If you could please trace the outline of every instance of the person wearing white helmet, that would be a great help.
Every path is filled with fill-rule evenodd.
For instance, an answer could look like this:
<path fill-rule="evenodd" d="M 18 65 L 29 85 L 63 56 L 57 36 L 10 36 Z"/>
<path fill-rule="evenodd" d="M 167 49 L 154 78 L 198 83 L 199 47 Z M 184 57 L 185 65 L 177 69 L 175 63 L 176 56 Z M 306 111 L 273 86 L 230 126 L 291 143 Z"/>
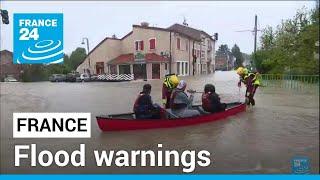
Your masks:
<path fill-rule="evenodd" d="M 181 80 L 177 86 L 173 91 L 171 97 L 170 106 L 172 110 L 172 113 L 179 117 L 190 117 L 200 115 L 200 112 L 196 110 L 193 110 L 192 107 L 193 95 L 189 95 L 191 96 L 189 98 L 185 91 L 187 85 L 185 81 L 183 80 Z"/>

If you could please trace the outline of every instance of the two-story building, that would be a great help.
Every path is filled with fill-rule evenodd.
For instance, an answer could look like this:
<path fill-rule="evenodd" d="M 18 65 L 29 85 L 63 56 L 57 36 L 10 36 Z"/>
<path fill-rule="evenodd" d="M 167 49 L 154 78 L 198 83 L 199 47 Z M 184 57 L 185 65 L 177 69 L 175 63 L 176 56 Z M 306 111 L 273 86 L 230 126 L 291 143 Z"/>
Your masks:
<path fill-rule="evenodd" d="M 78 66 L 77 71 L 81 73 L 89 71 L 94 74 L 134 74 L 135 79 L 158 79 L 169 73 L 174 73 L 183 76 L 212 73 L 215 69 L 214 65 L 215 39 L 205 32 L 183 25 L 175 24 L 167 28 L 152 27 L 145 23 L 141 23 L 141 25 L 133 25 L 133 30 L 120 39 L 114 37 L 112 38 L 107 37 L 96 46 L 88 55 L 82 63 Z"/>
<path fill-rule="evenodd" d="M 234 56 L 233 56 L 231 52 L 221 52 L 217 51 L 216 53 L 215 60 L 216 70 L 220 70 L 227 71 L 232 70 L 234 68 L 235 60 L 236 60 Z"/>

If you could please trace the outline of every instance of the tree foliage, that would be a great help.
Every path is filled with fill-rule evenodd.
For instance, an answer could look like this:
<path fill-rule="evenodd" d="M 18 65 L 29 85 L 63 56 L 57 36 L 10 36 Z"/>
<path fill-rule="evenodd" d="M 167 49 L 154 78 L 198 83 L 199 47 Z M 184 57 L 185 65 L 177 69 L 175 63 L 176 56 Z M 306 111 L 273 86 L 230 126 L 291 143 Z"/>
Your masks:
<path fill-rule="evenodd" d="M 294 74 L 319 74 L 319 57 L 318 59 L 319 51 L 318 47 L 315 42 L 319 42 L 319 10 L 315 9 L 309 11 L 305 8 L 302 9 L 298 10 L 295 16 L 291 19 L 283 20 L 282 23 L 275 28 L 268 26 L 262 31 L 262 35 L 260 39 L 261 46 L 256 53 L 252 55 L 256 67 L 259 72 L 264 73 Z"/>
<path fill-rule="evenodd" d="M 236 59 L 235 64 L 235 68 L 242 67 L 243 65 L 244 58 L 243 57 L 239 47 L 236 43 L 232 48 L 231 50 L 232 54 Z"/>
<path fill-rule="evenodd" d="M 48 80 L 48 77 L 52 74 L 66 74 L 74 70 L 76 70 L 77 66 L 84 60 L 86 56 L 86 52 L 84 48 L 79 48 L 78 46 L 71 54 L 69 58 L 69 56 L 65 54 L 64 57 L 64 62 L 60 64 L 56 64 L 44 65 L 40 64 L 26 65 L 23 66 L 22 81 L 27 82 Z"/>
<path fill-rule="evenodd" d="M 229 49 L 227 44 L 223 44 L 221 45 L 220 45 L 217 51 L 220 53 L 224 54 L 228 54 L 226 53 L 230 52 L 230 49 Z"/>

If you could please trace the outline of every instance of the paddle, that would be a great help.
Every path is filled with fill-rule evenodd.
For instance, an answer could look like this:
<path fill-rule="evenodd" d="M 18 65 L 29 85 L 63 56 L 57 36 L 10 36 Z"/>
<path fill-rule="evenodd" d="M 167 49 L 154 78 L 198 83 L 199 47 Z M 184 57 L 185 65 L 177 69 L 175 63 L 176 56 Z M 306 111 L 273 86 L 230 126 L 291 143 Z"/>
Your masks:
<path fill-rule="evenodd" d="M 180 117 L 176 115 L 164 108 L 159 105 L 160 104 L 155 103 L 154 105 L 158 107 L 159 108 L 164 111 L 172 117 L 176 118 L 180 118 Z"/>

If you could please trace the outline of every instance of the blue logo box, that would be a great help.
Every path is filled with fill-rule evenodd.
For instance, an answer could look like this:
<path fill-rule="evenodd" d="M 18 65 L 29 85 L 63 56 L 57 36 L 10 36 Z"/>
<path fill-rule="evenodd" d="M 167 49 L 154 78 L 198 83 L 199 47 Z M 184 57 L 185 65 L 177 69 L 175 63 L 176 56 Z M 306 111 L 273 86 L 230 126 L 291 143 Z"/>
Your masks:
<path fill-rule="evenodd" d="M 14 40 L 14 55 L 13 60 L 14 64 L 49 64 L 62 63 L 64 55 L 63 48 L 63 14 L 59 13 L 15 13 L 13 18 Z"/>
<path fill-rule="evenodd" d="M 294 174 L 306 174 L 310 173 L 310 159 L 306 157 L 295 157 L 291 160 L 292 172 Z"/>

